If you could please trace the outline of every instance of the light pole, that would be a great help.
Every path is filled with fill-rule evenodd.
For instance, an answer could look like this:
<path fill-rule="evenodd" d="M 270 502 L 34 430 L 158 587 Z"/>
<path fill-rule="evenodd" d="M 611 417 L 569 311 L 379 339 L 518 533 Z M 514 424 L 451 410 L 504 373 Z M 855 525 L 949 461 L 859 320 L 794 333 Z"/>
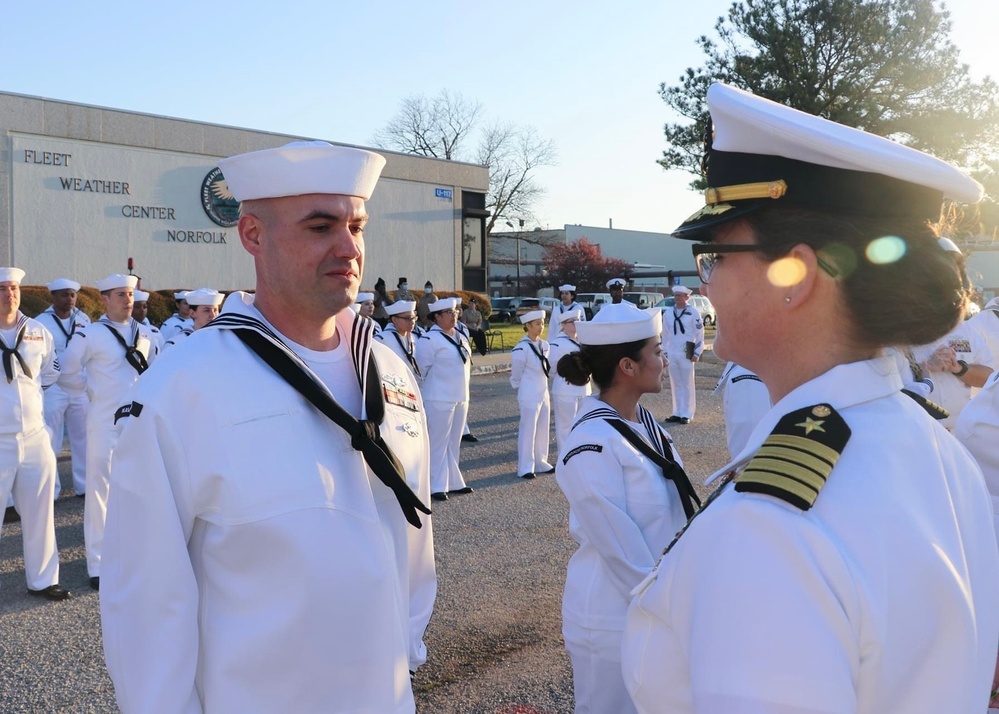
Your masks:
<path fill-rule="evenodd" d="M 525 221 L 522 218 L 518 220 L 520 230 L 516 234 L 515 240 L 516 242 L 516 265 L 517 287 L 517 296 L 521 296 L 521 256 L 520 241 Z M 506 225 L 513 229 L 514 229 L 514 225 L 509 221 L 505 221 Z"/>

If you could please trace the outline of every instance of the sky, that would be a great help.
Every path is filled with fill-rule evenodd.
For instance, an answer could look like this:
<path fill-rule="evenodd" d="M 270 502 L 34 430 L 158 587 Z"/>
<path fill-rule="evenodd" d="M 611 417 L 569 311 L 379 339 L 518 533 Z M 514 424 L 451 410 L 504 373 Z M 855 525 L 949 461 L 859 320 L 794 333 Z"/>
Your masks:
<path fill-rule="evenodd" d="M 168 4 L 107 0 L 97 3 L 31 3 L 14 0 L 4 9 L 5 39 L 0 45 L 0 91 L 366 146 L 396 112 L 403 97 L 416 94 L 431 96 L 446 89 L 482 103 L 484 119 L 533 126 L 541 136 L 555 140 L 558 165 L 540 170 L 537 177 L 547 191 L 524 227 L 560 228 L 566 223 L 667 233 L 703 203 L 688 187 L 690 174 L 664 171 L 656 162 L 665 147 L 662 125 L 675 119 L 657 93 L 661 83 L 675 84 L 685 68 L 701 66 L 704 57 L 695 41 L 700 34 L 712 35 L 715 22 L 731 6 L 731 0 L 617 0 L 611 3 L 511 0 L 504 2 L 425 2 L 368 0 L 349 5 L 341 0 L 266 2 L 255 0 L 221 4 L 176 0 Z M 993 50 L 999 5 L 992 0 L 950 0 L 952 38 L 974 77 L 999 76 L 999 54 Z"/>

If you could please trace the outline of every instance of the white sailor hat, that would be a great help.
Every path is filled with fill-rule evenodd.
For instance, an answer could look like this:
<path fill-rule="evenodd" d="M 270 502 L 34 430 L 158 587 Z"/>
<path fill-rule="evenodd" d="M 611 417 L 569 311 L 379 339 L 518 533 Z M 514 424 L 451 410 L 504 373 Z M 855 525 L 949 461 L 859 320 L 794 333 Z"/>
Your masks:
<path fill-rule="evenodd" d="M 662 311 L 657 308 L 649 311 L 641 310 L 628 301 L 617 304 L 605 304 L 592 320 L 576 324 L 577 340 L 581 345 L 607 345 L 628 343 L 660 336 L 662 329 Z"/>
<path fill-rule="evenodd" d="M 59 290 L 64 290 L 68 289 L 78 291 L 81 289 L 81 284 L 67 278 L 60 278 L 53 281 L 46 286 L 52 292 Z"/>
<path fill-rule="evenodd" d="M 563 312 L 556 317 L 556 321 L 560 324 L 571 320 L 580 321 L 585 319 L 585 316 L 582 310 L 573 310 L 571 311 Z"/>
<path fill-rule="evenodd" d="M 298 141 L 279 147 L 233 156 L 219 161 L 218 166 L 222 171 L 229 190 L 236 201 L 314 194 L 338 194 L 369 199 L 386 162 L 384 157 L 376 153 L 351 147 L 336 146 L 324 141 Z"/>
<path fill-rule="evenodd" d="M 577 286 L 569 284 L 564 284 L 558 287 L 559 292 L 575 292 Z"/>
<path fill-rule="evenodd" d="M 675 285 L 670 289 L 674 295 L 679 294 L 684 294 L 688 295 L 692 294 L 692 290 L 684 285 Z"/>
<path fill-rule="evenodd" d="M 101 280 L 96 281 L 96 286 L 99 292 L 103 292 L 120 288 L 136 288 L 139 279 L 135 275 L 112 274 Z"/>
<path fill-rule="evenodd" d="M 623 288 L 626 284 L 626 280 L 622 278 L 613 278 L 607 281 L 606 286 L 609 289 L 615 287 L 619 287 Z"/>
<path fill-rule="evenodd" d="M 529 322 L 536 320 L 544 320 L 546 314 L 544 310 L 532 310 L 520 316 L 519 319 L 522 324 L 526 324 Z"/>
<path fill-rule="evenodd" d="M 186 300 L 186 296 L 189 291 L 180 291 L 173 294 L 173 298 L 178 301 L 181 300 Z"/>
<path fill-rule="evenodd" d="M 944 197 L 968 204 L 979 201 L 984 191 L 978 182 L 943 161 L 890 140 L 790 108 L 727 85 L 715 83 L 707 91 L 707 103 L 713 127 L 705 159 L 707 167 L 706 206 L 685 220 L 673 233 L 673 237 L 702 240 L 704 231 L 768 205 L 834 211 L 840 214 L 865 215 L 893 215 L 909 219 L 938 221 Z"/>
<path fill-rule="evenodd" d="M 12 282 L 20 284 L 26 274 L 24 270 L 14 267 L 0 267 L 0 282 Z"/>
<path fill-rule="evenodd" d="M 434 302 L 428 305 L 429 312 L 438 312 L 460 308 L 460 298 L 450 297 L 452 298 L 441 298 Z"/>
<path fill-rule="evenodd" d="M 355 303 L 359 304 L 370 301 L 374 301 L 375 296 L 374 293 L 368 292 L 359 292 L 355 301 Z"/>
<path fill-rule="evenodd" d="M 416 307 L 416 301 L 397 301 L 389 305 L 385 306 L 385 310 L 388 315 L 393 316 L 414 312 Z"/>
<path fill-rule="evenodd" d="M 135 288 L 133 295 L 133 303 L 147 302 L 149 298 L 150 293 Z"/>
<path fill-rule="evenodd" d="M 219 291 L 209 288 L 199 288 L 199 289 L 188 291 L 185 298 L 189 305 L 193 307 L 202 305 L 215 306 L 221 306 L 225 296 Z"/>

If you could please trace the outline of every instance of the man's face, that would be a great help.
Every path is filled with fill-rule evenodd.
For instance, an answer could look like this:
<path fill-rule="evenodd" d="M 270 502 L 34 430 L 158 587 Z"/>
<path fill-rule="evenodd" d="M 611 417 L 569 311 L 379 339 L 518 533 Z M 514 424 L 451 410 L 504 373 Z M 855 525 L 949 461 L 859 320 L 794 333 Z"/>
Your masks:
<path fill-rule="evenodd" d="M 72 311 L 75 307 L 77 298 L 77 292 L 69 288 L 52 291 L 52 297 L 53 307 L 56 313 L 61 315 L 65 315 Z"/>
<path fill-rule="evenodd" d="M 620 303 L 623 297 L 623 286 L 616 285 L 609 288 L 609 294 L 611 295 L 613 303 Z"/>
<path fill-rule="evenodd" d="M 134 288 L 126 287 L 124 288 L 117 288 L 101 293 L 101 296 L 108 318 L 115 322 L 126 322 L 131 316 L 134 298 Z"/>
<path fill-rule="evenodd" d="M 676 307 L 681 309 L 686 307 L 689 301 L 689 295 L 683 292 L 674 293 L 675 303 Z"/>
<path fill-rule="evenodd" d="M 20 288 L 19 283 L 11 281 L 4 281 L 0 283 L 0 314 L 9 316 L 15 314 L 19 308 L 20 302 Z"/>
<path fill-rule="evenodd" d="M 310 320 L 326 320 L 355 302 L 363 271 L 364 251 L 363 229 L 367 221 L 364 201 L 357 197 L 328 194 L 311 194 L 250 202 L 239 222 L 239 232 L 244 246 L 254 257 L 257 276 L 257 296 L 272 310 L 288 310 Z"/>
<path fill-rule="evenodd" d="M 219 307 L 214 305 L 198 305 L 192 307 L 191 310 L 195 329 L 199 329 L 204 327 L 216 317 L 219 315 Z"/>
<path fill-rule="evenodd" d="M 133 319 L 139 322 L 141 322 L 145 320 L 148 314 L 148 301 L 144 301 L 140 302 L 134 302 L 133 305 L 131 314 Z"/>

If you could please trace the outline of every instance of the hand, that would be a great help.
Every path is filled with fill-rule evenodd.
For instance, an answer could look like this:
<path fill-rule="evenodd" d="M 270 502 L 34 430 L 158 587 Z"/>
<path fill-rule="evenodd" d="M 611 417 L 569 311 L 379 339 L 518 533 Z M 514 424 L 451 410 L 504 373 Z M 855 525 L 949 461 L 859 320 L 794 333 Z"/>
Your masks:
<path fill-rule="evenodd" d="M 925 364 L 927 369 L 934 372 L 954 372 L 959 370 L 960 366 L 957 362 L 957 356 L 955 351 L 948 345 L 942 345 L 935 350 Z"/>
<path fill-rule="evenodd" d="M 691 362 L 694 363 L 698 362 L 699 361 L 699 357 L 695 355 L 691 357 Z"/>

